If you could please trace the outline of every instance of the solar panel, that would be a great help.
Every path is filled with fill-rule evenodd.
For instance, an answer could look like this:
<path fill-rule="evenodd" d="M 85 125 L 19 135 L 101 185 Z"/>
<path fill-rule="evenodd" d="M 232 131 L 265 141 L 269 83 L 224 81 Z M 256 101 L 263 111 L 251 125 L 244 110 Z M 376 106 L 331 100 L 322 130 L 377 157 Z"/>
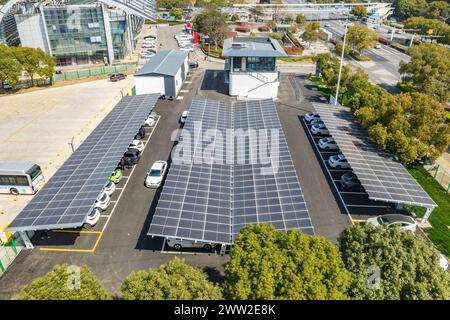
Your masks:
<path fill-rule="evenodd" d="M 167 176 L 148 234 L 157 236 L 172 237 L 203 241 L 223 243 L 233 243 L 240 228 L 248 224 L 270 223 L 278 230 L 286 230 L 291 228 L 300 229 L 309 234 L 314 232 L 295 171 L 273 101 L 268 100 L 238 103 L 232 106 L 223 102 L 200 99 L 195 99 L 191 105 L 181 138 L 190 136 L 193 161 L 186 164 L 172 163 Z M 250 163 L 250 149 L 255 146 L 248 138 L 243 145 L 233 140 L 232 148 L 228 150 L 225 141 L 228 129 L 241 130 L 278 129 L 279 150 L 270 155 L 279 158 L 278 166 L 274 170 L 260 162 Z M 217 161 L 207 164 L 202 156 L 212 141 L 219 143 L 218 135 L 223 137 L 223 143 L 218 149 L 221 153 L 223 163 Z M 262 144 L 256 143 L 256 155 L 263 152 L 259 149 Z M 202 139 L 208 134 L 214 136 L 215 140 Z M 246 162 L 239 161 L 243 154 Z M 201 124 L 201 130 L 196 130 Z"/>
<path fill-rule="evenodd" d="M 325 124 L 330 133 L 338 144 L 339 148 L 346 158 L 371 199 L 376 200 L 399 203 L 411 204 L 429 207 L 436 207 L 435 203 L 422 188 L 403 166 L 402 164 L 394 160 L 393 155 L 387 151 L 382 149 L 375 143 L 369 139 L 367 130 L 360 125 L 358 121 L 353 115 L 348 108 L 326 104 L 314 103 L 314 107 Z"/>
<path fill-rule="evenodd" d="M 158 94 L 148 94 L 150 95 L 127 96 L 122 99 L 51 178 L 47 183 L 34 197 L 8 227 L 10 231 L 44 230 L 54 228 L 69 228 L 82 226 L 89 212 L 93 209 L 95 201 L 102 191 L 110 174 L 115 168 L 137 132 L 154 106 L 158 98 Z"/>

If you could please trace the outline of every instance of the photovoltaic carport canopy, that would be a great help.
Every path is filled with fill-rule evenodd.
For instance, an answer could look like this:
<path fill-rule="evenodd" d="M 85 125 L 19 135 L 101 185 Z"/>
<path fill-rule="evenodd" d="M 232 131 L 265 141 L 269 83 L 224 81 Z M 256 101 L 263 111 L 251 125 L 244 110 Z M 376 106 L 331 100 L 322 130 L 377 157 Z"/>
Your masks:
<path fill-rule="evenodd" d="M 382 149 L 375 143 L 369 139 L 367 130 L 361 126 L 348 108 L 340 106 L 334 106 L 329 104 L 313 103 L 315 109 L 338 145 L 340 150 L 345 156 L 354 172 L 362 184 L 371 199 L 395 203 L 410 204 L 422 206 L 429 208 L 433 208 L 437 205 L 409 173 L 400 162 L 395 161 L 392 154 Z"/>
<path fill-rule="evenodd" d="M 314 232 L 295 170 L 273 101 L 267 100 L 241 102 L 230 105 L 219 101 L 196 99 L 192 103 L 178 146 L 188 140 L 192 156 L 186 163 L 172 162 L 148 232 L 151 236 L 174 237 L 200 241 L 229 244 L 234 241 L 240 228 L 248 224 L 255 224 L 267 223 L 272 225 L 278 230 L 299 229 L 310 235 Z M 269 153 L 270 161 L 249 161 L 251 147 L 259 155 L 264 154 L 262 142 L 250 141 L 247 137 L 244 143 L 240 143 L 235 139 L 230 153 L 225 142 L 226 131 L 231 129 L 238 136 L 237 130 L 253 129 L 259 134 L 261 129 L 266 129 L 271 147 L 272 130 L 277 133 L 276 140 L 279 145 L 279 149 Z M 213 144 L 217 153 L 222 153 L 223 164 L 217 161 L 208 164 L 203 157 L 205 151 Z M 237 158 L 245 154 L 245 163 Z M 206 138 L 208 130 L 214 139 Z M 219 136 L 224 137 L 221 142 Z"/>
<path fill-rule="evenodd" d="M 83 226 L 89 212 L 93 209 L 96 199 L 101 193 L 108 179 L 136 134 L 153 108 L 158 98 L 158 94 L 148 94 L 150 95 L 127 96 L 122 99 L 51 178 L 7 228 L 11 231 L 44 230 L 56 228 L 71 228 Z"/>

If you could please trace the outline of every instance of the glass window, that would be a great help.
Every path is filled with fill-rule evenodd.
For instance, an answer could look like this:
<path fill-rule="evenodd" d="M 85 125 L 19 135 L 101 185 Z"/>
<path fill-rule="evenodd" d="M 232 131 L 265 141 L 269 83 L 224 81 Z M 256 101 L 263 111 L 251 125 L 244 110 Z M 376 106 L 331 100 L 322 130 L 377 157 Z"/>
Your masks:
<path fill-rule="evenodd" d="M 236 71 L 240 71 L 242 66 L 242 58 L 240 57 L 233 57 L 233 70 Z"/>
<path fill-rule="evenodd" d="M 252 71 L 275 71 L 275 58 L 269 57 L 248 57 L 247 60 L 247 70 Z"/>

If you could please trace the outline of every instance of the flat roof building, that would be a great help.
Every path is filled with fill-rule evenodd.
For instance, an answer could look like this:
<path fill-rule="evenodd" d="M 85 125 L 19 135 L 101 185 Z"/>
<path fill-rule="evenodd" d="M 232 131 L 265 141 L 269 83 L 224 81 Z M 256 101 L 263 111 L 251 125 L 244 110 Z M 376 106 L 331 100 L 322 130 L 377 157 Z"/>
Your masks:
<path fill-rule="evenodd" d="M 258 37 L 254 38 L 246 37 L 235 37 L 224 40 L 222 55 L 226 60 L 225 67 L 226 75 L 229 85 L 229 95 L 244 98 L 255 99 L 276 98 L 279 84 L 279 74 L 276 64 L 276 58 L 281 57 L 286 57 L 287 55 L 277 40 L 269 37 Z"/>
<path fill-rule="evenodd" d="M 180 50 L 167 50 L 163 51 L 160 51 L 154 56 L 136 73 L 134 78 L 136 89 L 136 94 L 138 95 L 142 94 L 157 93 L 175 97 L 177 96 L 181 87 L 187 76 L 189 67 L 188 62 L 188 52 Z"/>

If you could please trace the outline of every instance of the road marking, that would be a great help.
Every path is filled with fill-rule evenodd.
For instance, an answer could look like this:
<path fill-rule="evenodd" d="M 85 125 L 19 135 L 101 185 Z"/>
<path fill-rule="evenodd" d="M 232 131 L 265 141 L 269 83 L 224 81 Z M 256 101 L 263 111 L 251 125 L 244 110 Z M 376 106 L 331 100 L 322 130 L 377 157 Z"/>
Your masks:
<path fill-rule="evenodd" d="M 106 218 L 110 216 L 108 215 L 100 215 L 100 217 L 106 217 Z"/>
<path fill-rule="evenodd" d="M 178 100 L 183 100 L 184 96 L 179 96 L 175 99 Z"/>
<path fill-rule="evenodd" d="M 361 207 L 376 208 L 390 208 L 390 206 L 374 205 L 346 205 L 349 207 Z"/>
<path fill-rule="evenodd" d="M 180 90 L 180 92 L 184 93 L 188 93 L 190 91 L 188 90 Z"/>
<path fill-rule="evenodd" d="M 47 251 L 64 252 L 79 252 L 88 253 L 92 253 L 92 250 L 90 249 L 72 249 L 54 248 L 50 248 L 46 247 L 48 248 L 40 248 L 41 251 Z"/>
<path fill-rule="evenodd" d="M 52 232 L 61 233 L 72 233 L 89 234 L 97 234 L 101 233 L 101 231 L 97 231 L 81 230 L 51 230 Z"/>
<path fill-rule="evenodd" d="M 193 82 L 191 81 L 185 81 L 185 83 L 189 84 Z"/>

